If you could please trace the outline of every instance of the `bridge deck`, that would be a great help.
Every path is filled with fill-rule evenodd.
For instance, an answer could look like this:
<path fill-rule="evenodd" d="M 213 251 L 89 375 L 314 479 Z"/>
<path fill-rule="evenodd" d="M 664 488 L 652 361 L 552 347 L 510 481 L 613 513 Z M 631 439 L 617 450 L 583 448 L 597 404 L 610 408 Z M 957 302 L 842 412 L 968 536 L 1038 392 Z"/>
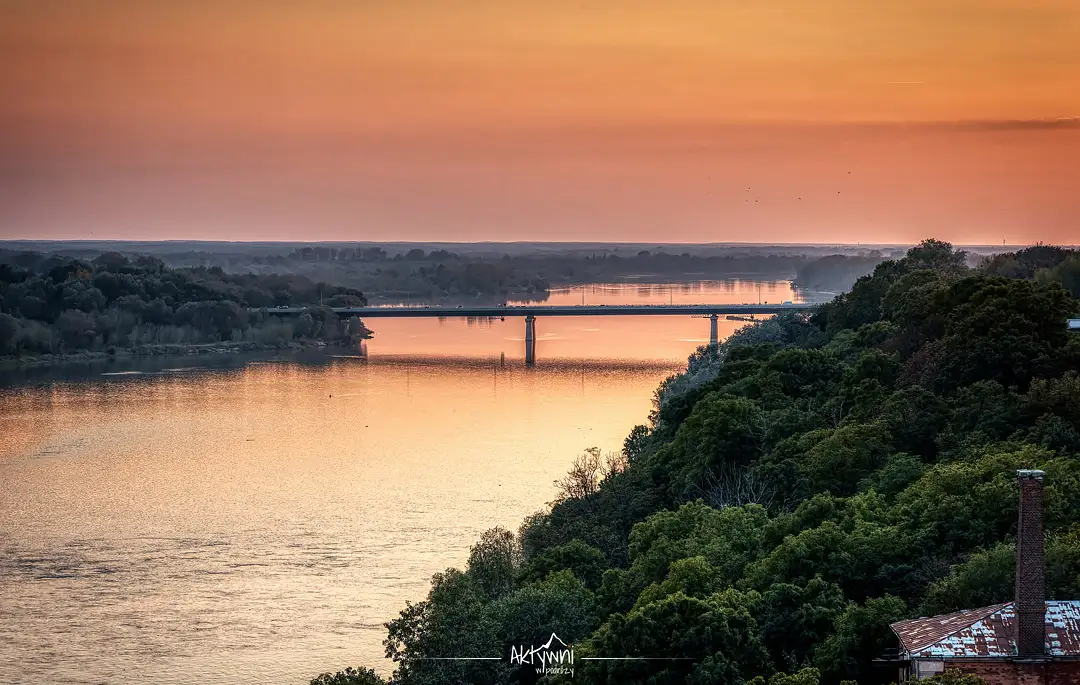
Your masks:
<path fill-rule="evenodd" d="M 788 311 L 806 311 L 816 305 L 802 303 L 786 303 L 782 304 L 708 304 L 686 305 L 538 305 L 495 307 L 339 307 L 332 308 L 336 314 L 365 318 L 420 317 L 491 317 L 560 316 L 680 315 L 775 314 Z M 280 307 L 249 310 L 275 315 L 300 315 L 308 309 L 301 307 Z"/>

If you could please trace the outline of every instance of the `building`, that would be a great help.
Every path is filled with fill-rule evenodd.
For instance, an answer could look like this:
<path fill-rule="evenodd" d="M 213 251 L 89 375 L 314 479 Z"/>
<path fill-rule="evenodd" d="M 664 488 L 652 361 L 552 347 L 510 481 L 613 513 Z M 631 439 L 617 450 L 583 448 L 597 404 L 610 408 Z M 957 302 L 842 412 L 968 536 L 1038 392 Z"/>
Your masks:
<path fill-rule="evenodd" d="M 1020 501 L 1017 540 L 1015 600 L 1010 602 L 933 617 L 925 617 L 898 622 L 890 626 L 900 641 L 900 681 L 926 678 L 954 669 L 980 676 L 990 685 L 1080 685 L 1080 601 L 1046 601 L 1043 520 L 1043 471 L 1022 470 L 1017 473 L 1020 485 Z"/>

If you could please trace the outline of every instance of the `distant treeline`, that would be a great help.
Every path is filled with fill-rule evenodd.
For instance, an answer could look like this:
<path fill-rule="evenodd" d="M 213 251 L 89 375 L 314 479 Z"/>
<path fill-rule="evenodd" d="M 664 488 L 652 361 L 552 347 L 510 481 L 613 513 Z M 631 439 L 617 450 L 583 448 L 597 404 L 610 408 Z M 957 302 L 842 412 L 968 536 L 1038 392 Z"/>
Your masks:
<path fill-rule="evenodd" d="M 155 257 L 143 256 L 131 258 L 117 253 L 105 253 L 90 261 L 31 252 L 0 251 L 0 355 L 49 354 L 134 348 L 149 345 L 239 342 L 273 345 L 301 338 L 335 340 L 349 336 L 348 328 L 329 307 L 365 305 L 367 301 L 360 290 L 317 283 L 301 275 L 228 274 L 219 267 L 171 268 Z M 292 322 L 246 311 L 250 307 L 271 307 L 281 305 L 310 306 L 312 310 Z"/>
<path fill-rule="evenodd" d="M 348 247 L 308 246 L 277 255 L 215 254 L 203 252 L 174 253 L 166 256 L 168 263 L 179 266 L 219 266 L 231 272 L 285 272 L 303 274 L 315 279 L 357 287 L 374 296 L 408 296 L 431 299 L 468 297 L 544 299 L 551 286 L 596 282 L 615 281 L 631 277 L 670 280 L 695 280 L 751 277 L 772 280 L 790 279 L 813 258 L 795 252 L 784 254 L 734 249 L 719 255 L 699 255 L 642 250 L 635 255 L 623 256 L 612 254 L 559 254 L 505 255 L 498 257 L 459 254 L 441 249 L 428 252 L 418 248 L 391 255 L 380 247 Z"/>
<path fill-rule="evenodd" d="M 796 288 L 809 290 L 839 293 L 849 290 L 859 278 L 871 273 L 877 265 L 887 258 L 876 250 L 864 255 L 855 256 L 843 255 L 830 255 L 808 262 L 799 268 L 793 284 Z"/>
<path fill-rule="evenodd" d="M 1060 283 L 1075 296 L 1080 296 L 1080 250 L 1038 244 L 1015 253 L 1006 253 L 982 257 L 961 252 L 966 263 L 989 275 L 995 275 L 1013 278 L 1025 278 Z M 799 268 L 793 284 L 796 288 L 814 291 L 840 293 L 850 290 L 857 280 L 872 273 L 877 265 L 890 258 L 877 250 L 873 250 L 865 254 L 857 255 L 829 255 L 809 261 Z"/>

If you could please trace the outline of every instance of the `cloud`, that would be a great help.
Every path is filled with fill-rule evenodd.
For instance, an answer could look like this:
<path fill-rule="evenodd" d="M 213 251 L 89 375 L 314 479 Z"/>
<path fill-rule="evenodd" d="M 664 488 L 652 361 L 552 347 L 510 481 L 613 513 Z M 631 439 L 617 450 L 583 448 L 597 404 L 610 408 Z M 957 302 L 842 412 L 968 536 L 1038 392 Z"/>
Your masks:
<path fill-rule="evenodd" d="M 1058 118 L 1035 119 L 968 120 L 961 120 L 953 122 L 938 122 L 930 125 L 942 128 L 964 131 L 1007 131 L 1014 130 L 1018 131 L 1035 130 L 1067 130 L 1080 129 L 1080 117 L 1056 117 Z"/>

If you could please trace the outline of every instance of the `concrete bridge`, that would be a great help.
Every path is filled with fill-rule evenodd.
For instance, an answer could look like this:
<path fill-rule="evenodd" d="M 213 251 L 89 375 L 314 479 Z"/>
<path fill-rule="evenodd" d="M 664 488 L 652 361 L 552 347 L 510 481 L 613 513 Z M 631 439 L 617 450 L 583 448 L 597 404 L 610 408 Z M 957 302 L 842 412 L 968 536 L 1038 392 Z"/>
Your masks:
<path fill-rule="evenodd" d="M 526 325 L 526 365 L 535 364 L 536 320 L 537 316 L 671 316 L 675 315 L 709 317 L 710 321 L 710 345 L 718 345 L 718 318 L 722 315 L 739 316 L 770 315 L 791 311 L 807 311 L 816 305 L 785 302 L 776 304 L 709 304 L 601 305 L 531 305 L 509 306 L 462 306 L 452 307 L 430 306 L 334 307 L 333 311 L 342 317 L 379 318 L 448 318 L 452 317 L 489 318 L 524 317 Z M 278 316 L 299 316 L 308 310 L 304 307 L 278 307 L 248 310 Z"/>

